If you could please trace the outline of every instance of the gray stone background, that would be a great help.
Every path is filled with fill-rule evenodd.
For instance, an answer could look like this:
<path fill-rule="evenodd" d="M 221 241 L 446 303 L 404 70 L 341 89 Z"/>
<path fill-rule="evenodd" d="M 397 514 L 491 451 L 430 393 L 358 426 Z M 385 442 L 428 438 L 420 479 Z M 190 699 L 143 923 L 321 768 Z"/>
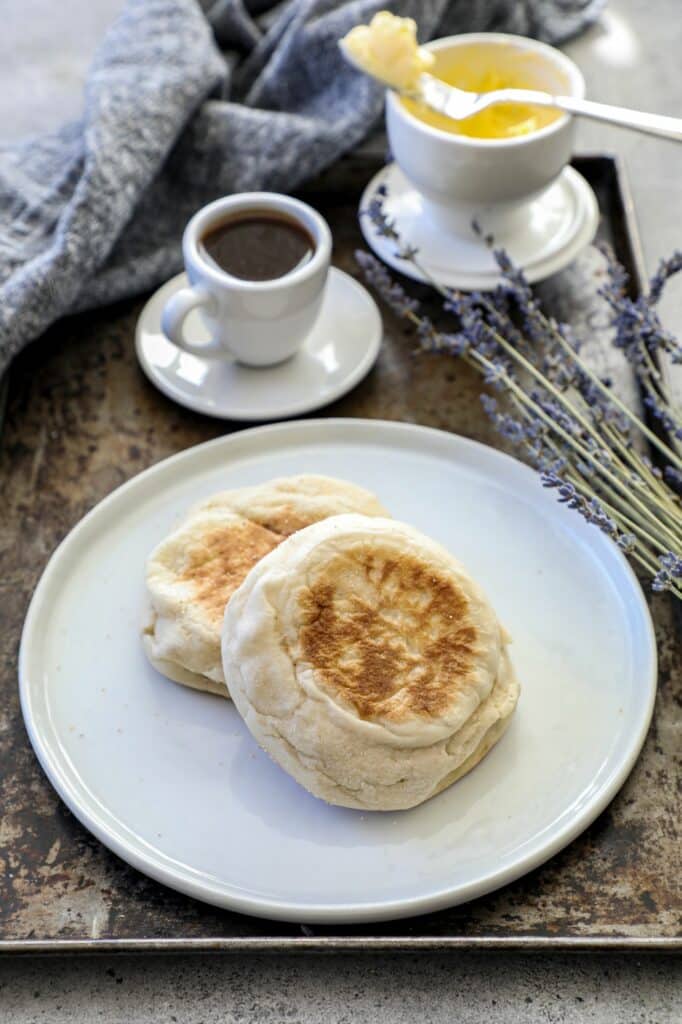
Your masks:
<path fill-rule="evenodd" d="M 433 1024 L 545 1022 L 552 1024 L 678 1024 L 682 1019 L 682 973 L 679 960 L 664 956 L 636 957 L 630 955 L 424 954 L 318 957 L 192 956 L 0 960 L 0 1021 L 14 1024 L 104 1021 L 108 1024 L 237 1022 L 341 1024 L 358 1021 Z M 0 140 L 6 141 L 36 131 L 47 130 L 79 112 L 81 86 L 91 52 L 122 0 L 0 0 Z M 600 23 L 565 49 L 583 68 L 591 98 L 682 116 L 682 0 L 612 0 Z M 682 147 L 583 122 L 579 132 L 579 151 L 607 151 L 622 154 L 629 174 L 648 267 L 682 244 Z M 662 308 L 670 327 L 682 332 L 682 283 L 673 287 Z"/>

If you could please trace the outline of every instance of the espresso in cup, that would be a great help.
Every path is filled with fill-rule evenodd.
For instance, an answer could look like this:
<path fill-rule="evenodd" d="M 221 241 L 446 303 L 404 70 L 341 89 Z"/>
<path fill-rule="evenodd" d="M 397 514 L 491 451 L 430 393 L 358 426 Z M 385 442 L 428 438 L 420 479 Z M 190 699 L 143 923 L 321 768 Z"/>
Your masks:
<path fill-rule="evenodd" d="M 234 277 L 247 281 L 265 281 L 277 279 L 304 266 L 311 260 L 315 250 L 315 242 L 311 235 L 299 221 L 274 211 L 253 209 L 235 214 L 210 227 L 200 239 L 199 249 L 220 269 Z"/>
<path fill-rule="evenodd" d="M 183 251 L 187 282 L 172 292 L 162 310 L 162 331 L 179 348 L 195 356 L 232 359 L 251 366 L 271 366 L 290 357 L 301 348 L 314 325 L 321 308 L 330 262 L 332 242 L 329 227 L 317 211 L 299 200 L 275 193 L 253 192 L 226 196 L 199 210 L 188 223 L 183 236 Z M 206 342 L 196 343 L 185 336 L 184 323 L 187 315 L 198 311 L 210 336 Z"/>

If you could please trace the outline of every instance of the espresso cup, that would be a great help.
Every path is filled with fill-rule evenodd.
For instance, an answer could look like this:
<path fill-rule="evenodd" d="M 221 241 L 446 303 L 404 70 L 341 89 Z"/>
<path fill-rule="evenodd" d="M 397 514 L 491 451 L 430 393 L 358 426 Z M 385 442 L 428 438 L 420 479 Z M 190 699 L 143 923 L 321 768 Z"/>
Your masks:
<path fill-rule="evenodd" d="M 248 192 L 225 197 L 209 204 L 197 212 L 187 224 L 183 237 L 183 257 L 189 283 L 170 298 L 162 313 L 162 328 L 167 337 L 180 348 L 195 355 L 235 359 L 248 366 L 267 366 L 281 362 L 290 357 L 302 346 L 320 312 L 331 256 L 331 232 L 325 220 L 307 204 L 288 196 L 265 192 Z M 249 215 L 274 215 L 294 221 L 309 235 L 314 247 L 307 262 L 282 276 L 266 280 L 247 280 L 232 275 L 216 264 L 202 247 L 202 238 L 233 216 Z M 186 338 L 184 330 L 185 319 L 192 310 L 198 310 L 208 329 L 210 341 L 197 345 Z"/>

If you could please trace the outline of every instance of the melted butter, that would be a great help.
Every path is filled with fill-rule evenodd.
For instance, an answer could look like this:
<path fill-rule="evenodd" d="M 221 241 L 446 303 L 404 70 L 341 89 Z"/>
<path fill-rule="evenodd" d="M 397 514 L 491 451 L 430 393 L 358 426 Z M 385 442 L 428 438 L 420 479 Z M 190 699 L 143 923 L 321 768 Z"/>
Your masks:
<path fill-rule="evenodd" d="M 436 54 L 436 60 L 429 72 L 449 84 L 473 92 L 487 92 L 505 88 L 548 88 L 547 81 L 543 73 L 547 66 L 536 54 L 494 44 L 472 44 Z M 558 119 L 561 115 L 559 111 L 517 104 L 497 104 L 471 117 L 458 122 L 437 113 L 416 101 L 404 97 L 401 101 L 412 114 L 431 126 L 450 133 L 485 139 L 502 139 L 525 135 L 538 130 Z"/>

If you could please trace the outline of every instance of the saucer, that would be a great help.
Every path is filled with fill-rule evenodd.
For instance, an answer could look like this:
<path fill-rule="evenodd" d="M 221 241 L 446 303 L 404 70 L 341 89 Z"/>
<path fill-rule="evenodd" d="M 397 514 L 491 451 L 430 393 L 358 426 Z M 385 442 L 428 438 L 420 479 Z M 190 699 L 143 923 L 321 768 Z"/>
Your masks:
<path fill-rule="evenodd" d="M 201 357 L 184 352 L 168 340 L 161 330 L 161 311 L 171 295 L 188 283 L 185 273 L 178 274 L 156 291 L 142 310 L 136 328 L 136 351 L 141 367 L 151 382 L 170 398 L 188 408 L 218 418 L 247 421 L 260 421 L 281 419 L 305 413 L 330 403 L 352 389 L 369 371 L 377 358 L 382 338 L 382 323 L 376 304 L 365 288 L 347 274 L 331 267 L 319 317 L 300 351 L 287 361 L 270 367 L 259 368 L 247 367 L 233 360 Z M 197 311 L 186 316 L 185 325 L 188 339 L 195 343 L 208 341 L 208 332 Z"/>
<path fill-rule="evenodd" d="M 483 240 L 472 232 L 469 236 L 457 235 L 439 225 L 424 208 L 422 197 L 410 183 L 397 165 L 393 163 L 381 169 L 365 188 L 360 204 L 360 211 L 365 210 L 379 186 L 385 186 L 388 191 L 384 204 L 385 213 L 392 219 L 404 242 L 419 249 L 419 260 L 430 274 L 443 285 L 465 290 L 492 290 L 501 280 L 493 255 Z M 574 168 L 566 166 L 555 182 L 528 205 L 528 212 L 523 221 L 523 231 L 513 230 L 496 234 L 495 244 L 506 249 L 516 265 L 523 269 L 529 282 L 541 281 L 562 269 L 594 238 L 599 218 L 598 202 L 590 185 Z M 396 256 L 396 242 L 380 235 L 368 216 L 360 215 L 360 226 L 367 243 L 384 262 L 414 280 L 424 282 L 428 279 L 412 264 Z M 483 222 L 480 227 L 484 233 L 491 228 Z"/>

